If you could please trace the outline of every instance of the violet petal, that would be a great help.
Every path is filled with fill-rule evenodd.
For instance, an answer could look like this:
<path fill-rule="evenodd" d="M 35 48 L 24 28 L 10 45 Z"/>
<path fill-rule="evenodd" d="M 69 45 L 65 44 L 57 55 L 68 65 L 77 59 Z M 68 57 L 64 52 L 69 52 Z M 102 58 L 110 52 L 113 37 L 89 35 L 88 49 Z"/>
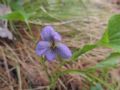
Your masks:
<path fill-rule="evenodd" d="M 50 49 L 45 53 L 45 55 L 48 61 L 52 61 L 55 60 L 56 57 L 56 53 Z"/>
<path fill-rule="evenodd" d="M 55 41 L 61 41 L 61 36 L 58 32 L 54 32 L 53 35 L 54 42 Z"/>
<path fill-rule="evenodd" d="M 60 56 L 66 59 L 69 59 L 72 55 L 72 53 L 70 49 L 65 45 L 61 43 L 60 42 L 57 46 L 56 51 Z"/>
<path fill-rule="evenodd" d="M 41 36 L 42 40 L 49 41 L 53 40 L 52 39 L 52 36 L 54 35 L 51 35 L 55 32 L 53 27 L 49 25 L 50 26 L 46 26 L 42 29 Z"/>
<path fill-rule="evenodd" d="M 42 41 L 38 42 L 38 43 L 35 50 L 37 55 L 41 56 L 42 55 L 50 48 L 50 43 L 46 41 Z"/>

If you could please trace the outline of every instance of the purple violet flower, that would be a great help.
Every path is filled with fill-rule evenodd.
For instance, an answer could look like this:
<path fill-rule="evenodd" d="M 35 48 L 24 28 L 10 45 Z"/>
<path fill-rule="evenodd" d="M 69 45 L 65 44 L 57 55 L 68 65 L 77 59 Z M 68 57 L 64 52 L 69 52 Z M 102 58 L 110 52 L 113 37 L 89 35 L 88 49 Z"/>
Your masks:
<path fill-rule="evenodd" d="M 61 43 L 61 35 L 57 32 L 53 30 L 55 29 L 51 26 L 46 26 L 42 29 L 41 36 L 42 41 L 39 41 L 36 47 L 36 53 L 39 57 L 40 56 L 44 55 L 47 59 L 48 61 L 52 61 L 55 60 L 56 56 L 58 55 L 63 58 L 66 59 L 70 58 L 72 55 L 72 54 L 69 48 L 65 45 Z"/>

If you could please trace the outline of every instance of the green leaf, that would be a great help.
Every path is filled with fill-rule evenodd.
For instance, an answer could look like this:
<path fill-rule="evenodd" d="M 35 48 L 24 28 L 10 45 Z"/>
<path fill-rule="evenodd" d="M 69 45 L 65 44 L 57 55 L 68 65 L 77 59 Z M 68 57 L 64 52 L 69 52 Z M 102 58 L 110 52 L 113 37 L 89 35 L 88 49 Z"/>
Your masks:
<path fill-rule="evenodd" d="M 23 9 L 23 6 L 22 6 L 24 2 L 23 0 L 7 0 L 7 2 L 8 2 L 10 7 L 11 7 L 12 10 L 17 11 Z"/>
<path fill-rule="evenodd" d="M 92 86 L 90 90 L 104 90 L 102 86 L 100 86 L 102 85 L 98 83 L 94 86 Z"/>
<path fill-rule="evenodd" d="M 87 72 L 96 72 L 97 69 L 104 70 L 104 69 L 108 69 L 116 67 L 120 62 L 120 53 L 116 52 L 117 53 L 112 53 L 105 59 L 94 66 L 87 68 L 82 71 Z"/>
<path fill-rule="evenodd" d="M 110 20 L 109 19 L 108 28 L 109 32 L 108 30 L 109 39 L 109 42 L 110 46 L 118 51 L 120 51 L 120 14 L 112 16 Z"/>
<path fill-rule="evenodd" d="M 94 68 L 106 68 L 115 67 L 120 61 L 120 53 L 111 53 L 113 54 L 109 54 L 111 55 L 109 56 L 104 60 L 96 65 Z"/>
<path fill-rule="evenodd" d="M 0 19 L 4 19 L 16 21 L 25 21 L 30 17 L 23 11 L 16 11 L 12 12 L 3 16 L 0 16 Z"/>
<path fill-rule="evenodd" d="M 105 34 L 104 32 L 103 36 L 100 41 L 100 44 L 105 45 L 109 43 L 108 30 L 106 28 Z"/>
<path fill-rule="evenodd" d="M 116 14 L 118 15 L 113 15 L 110 19 L 108 23 L 107 30 L 106 29 L 105 33 L 100 41 L 101 44 L 104 45 L 105 45 L 112 48 L 116 51 L 120 52 L 120 14 Z"/>
<path fill-rule="evenodd" d="M 72 59 L 73 61 L 77 60 L 77 58 L 83 54 L 84 54 L 93 49 L 97 47 L 95 44 L 90 44 L 92 45 L 88 45 L 82 46 L 84 47 L 80 49 L 73 53 Z"/>

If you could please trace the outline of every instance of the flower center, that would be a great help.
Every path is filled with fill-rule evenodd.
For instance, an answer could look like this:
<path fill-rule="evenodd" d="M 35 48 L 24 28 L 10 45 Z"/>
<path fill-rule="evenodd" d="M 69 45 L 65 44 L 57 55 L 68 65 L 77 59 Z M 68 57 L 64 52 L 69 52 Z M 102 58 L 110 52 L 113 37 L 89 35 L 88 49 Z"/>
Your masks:
<path fill-rule="evenodd" d="M 56 47 L 56 43 L 57 42 L 53 41 L 51 43 L 51 49 L 55 49 Z"/>

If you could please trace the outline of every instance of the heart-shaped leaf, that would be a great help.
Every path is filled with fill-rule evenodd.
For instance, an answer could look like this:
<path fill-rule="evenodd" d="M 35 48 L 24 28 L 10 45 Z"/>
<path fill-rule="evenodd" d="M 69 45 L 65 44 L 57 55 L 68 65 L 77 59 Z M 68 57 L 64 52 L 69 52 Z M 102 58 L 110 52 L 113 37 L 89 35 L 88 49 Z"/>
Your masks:
<path fill-rule="evenodd" d="M 101 40 L 100 41 L 101 44 L 105 45 L 114 49 L 115 50 L 120 52 L 120 14 L 116 14 L 118 15 L 113 15 L 110 19 L 108 23 L 107 29 L 104 34 Z"/>

